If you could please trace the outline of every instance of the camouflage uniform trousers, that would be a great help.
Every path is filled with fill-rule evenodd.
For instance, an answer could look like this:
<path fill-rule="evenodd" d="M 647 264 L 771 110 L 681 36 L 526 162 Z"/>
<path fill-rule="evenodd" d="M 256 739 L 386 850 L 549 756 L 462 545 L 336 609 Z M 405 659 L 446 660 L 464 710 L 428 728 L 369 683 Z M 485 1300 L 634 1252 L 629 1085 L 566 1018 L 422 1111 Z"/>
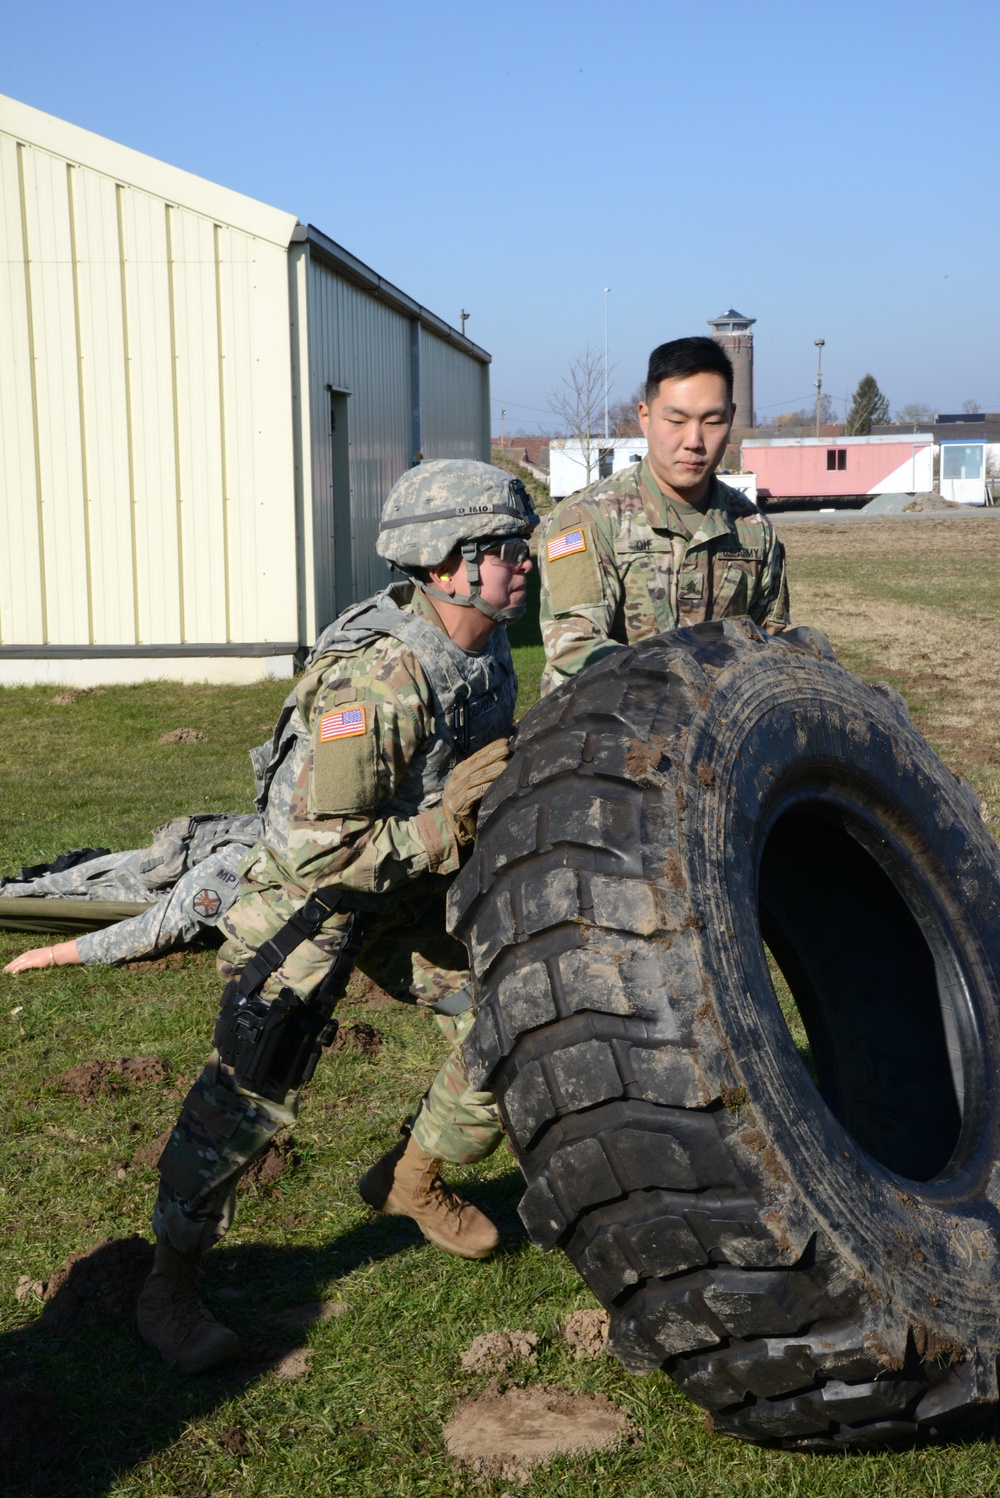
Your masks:
<path fill-rule="evenodd" d="M 181 1252 L 203 1252 L 224 1236 L 233 1221 L 238 1178 L 261 1155 L 279 1130 L 293 1126 L 298 1113 L 298 1092 L 289 1092 L 280 1104 L 240 1087 L 215 1051 L 191 1089 L 160 1161 L 161 1182 L 153 1218 L 154 1235 Z M 395 998 L 429 1006 L 462 992 L 469 982 L 465 949 L 444 930 L 444 881 L 431 877 L 382 900 L 378 911 L 369 916 L 356 966 Z M 503 1132 L 492 1095 L 471 1088 L 461 1047 L 473 1019 L 471 1008 L 456 1016 L 434 1016 L 452 1050 L 421 1101 L 410 1127 L 415 1139 L 431 1156 L 453 1163 L 475 1163 L 494 1151 Z M 308 992 L 325 972 L 337 950 L 347 918 L 338 911 L 314 940 L 297 949 L 263 989 L 264 997 L 272 996 L 295 974 L 297 991 Z M 250 895 L 224 924 L 231 935 L 220 957 L 220 967 L 227 978 L 241 967 L 250 950 L 235 934 L 236 921 L 246 931 Z"/>

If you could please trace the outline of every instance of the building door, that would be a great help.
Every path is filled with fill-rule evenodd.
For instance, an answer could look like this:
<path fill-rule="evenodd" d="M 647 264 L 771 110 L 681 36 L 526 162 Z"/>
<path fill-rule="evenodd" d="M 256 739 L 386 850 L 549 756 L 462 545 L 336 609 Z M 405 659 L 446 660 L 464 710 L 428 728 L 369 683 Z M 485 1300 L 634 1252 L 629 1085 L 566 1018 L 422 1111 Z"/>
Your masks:
<path fill-rule="evenodd" d="M 943 498 L 960 503 L 981 505 L 986 502 L 985 470 L 985 442 L 972 442 L 942 441 L 940 449 L 940 491 Z"/>
<path fill-rule="evenodd" d="M 330 401 L 329 456 L 330 508 L 333 554 L 334 614 L 338 614 L 355 601 L 353 560 L 354 552 L 350 477 L 349 392 L 328 387 Z"/>

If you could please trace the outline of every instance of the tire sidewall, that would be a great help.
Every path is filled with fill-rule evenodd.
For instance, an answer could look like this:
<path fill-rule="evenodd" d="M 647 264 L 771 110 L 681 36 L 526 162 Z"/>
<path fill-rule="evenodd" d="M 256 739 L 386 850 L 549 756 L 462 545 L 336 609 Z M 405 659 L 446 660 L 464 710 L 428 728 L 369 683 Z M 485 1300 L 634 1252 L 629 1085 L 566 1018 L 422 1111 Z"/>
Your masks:
<path fill-rule="evenodd" d="M 692 727 L 684 753 L 688 784 L 705 792 L 693 795 L 681 852 L 685 881 L 701 907 L 695 913 L 707 999 L 698 1012 L 722 1043 L 703 1051 L 722 1055 L 737 1079 L 743 1149 L 749 1170 L 762 1174 L 782 1217 L 819 1227 L 870 1281 L 892 1343 L 905 1339 L 908 1326 L 940 1328 L 939 1338 L 953 1345 L 957 1328 L 990 1347 L 1000 1344 L 995 1288 L 999 1275 L 996 1161 L 1000 1144 L 996 1092 L 1000 1043 L 994 1002 L 1000 959 L 1000 935 L 994 891 L 1000 887 L 1000 857 L 966 793 L 892 705 L 836 665 L 794 651 L 763 645 L 739 656 Z M 780 811 L 800 796 L 819 797 L 855 811 L 858 820 L 896 843 L 897 862 L 908 855 L 951 938 L 966 978 L 981 1073 L 977 1135 L 958 1170 L 934 1182 L 916 1183 L 893 1174 L 860 1148 L 827 1108 L 805 1070 L 781 1014 L 770 979 L 761 938 L 756 886 L 760 857 L 769 827 Z"/>

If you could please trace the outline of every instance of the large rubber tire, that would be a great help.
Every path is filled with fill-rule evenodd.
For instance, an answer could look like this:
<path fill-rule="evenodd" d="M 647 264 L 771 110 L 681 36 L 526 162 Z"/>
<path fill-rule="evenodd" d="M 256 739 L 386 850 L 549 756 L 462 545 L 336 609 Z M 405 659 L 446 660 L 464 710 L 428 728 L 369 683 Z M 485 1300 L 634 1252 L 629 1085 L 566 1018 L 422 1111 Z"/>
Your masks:
<path fill-rule="evenodd" d="M 697 625 L 618 652 L 541 702 L 523 722 L 512 763 L 483 804 L 476 852 L 451 892 L 451 924 L 471 948 L 478 1012 L 467 1049 L 478 1084 L 494 1090 L 527 1183 L 520 1214 L 538 1246 L 561 1245 L 612 1315 L 611 1350 L 635 1372 L 663 1366 L 723 1432 L 767 1443 L 818 1448 L 883 1445 L 950 1430 L 996 1410 L 1000 1333 L 1000 1136 L 997 974 L 1000 970 L 1000 858 L 969 787 L 949 773 L 910 724 L 902 699 L 889 687 L 870 689 L 838 665 L 824 637 L 802 629 L 771 639 L 744 619 Z M 804 1062 L 784 1020 L 769 971 L 765 940 L 792 990 L 812 1047 Z"/>

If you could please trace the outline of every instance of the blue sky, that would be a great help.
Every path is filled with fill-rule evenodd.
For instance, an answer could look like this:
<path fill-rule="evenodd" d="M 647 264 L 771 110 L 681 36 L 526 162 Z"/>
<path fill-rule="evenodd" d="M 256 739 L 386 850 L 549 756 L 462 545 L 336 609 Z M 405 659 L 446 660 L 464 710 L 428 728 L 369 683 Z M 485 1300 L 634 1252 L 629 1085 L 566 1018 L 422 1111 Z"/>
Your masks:
<path fill-rule="evenodd" d="M 492 353 L 495 411 L 506 405 L 508 429 L 545 430 L 549 393 L 586 343 L 604 347 L 604 287 L 608 285 L 613 396 L 632 392 L 655 342 L 695 331 L 729 305 L 755 317 L 756 405 L 764 415 L 811 402 L 816 336 L 824 336 L 824 387 L 839 403 L 869 369 L 896 407 L 917 399 L 947 411 L 969 398 L 1000 411 L 997 135 L 1000 4 L 975 0 L 953 10 L 919 0 L 855 3 L 651 3 L 621 10 L 603 0 L 511 0 L 503 5 L 295 0 L 277 4 L 175 0 L 168 6 L 53 0 L 5 1 L 0 91 L 309 220 L 452 324 L 469 309 L 468 334 Z"/>

